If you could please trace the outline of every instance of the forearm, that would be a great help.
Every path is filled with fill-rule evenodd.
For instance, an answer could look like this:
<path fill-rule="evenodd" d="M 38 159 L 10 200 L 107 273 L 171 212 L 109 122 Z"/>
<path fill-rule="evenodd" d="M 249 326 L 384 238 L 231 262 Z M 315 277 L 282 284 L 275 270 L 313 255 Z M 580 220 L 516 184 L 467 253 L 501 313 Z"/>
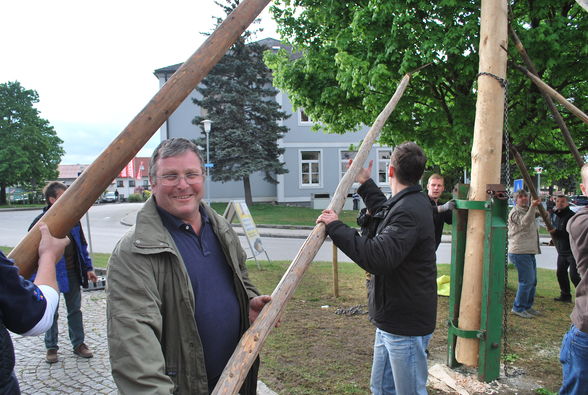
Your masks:
<path fill-rule="evenodd" d="M 51 287 L 56 291 L 59 292 L 59 288 L 56 279 L 56 263 L 57 259 L 49 254 L 43 254 L 39 259 L 37 275 L 33 283 L 38 286 L 41 285 L 47 285 Z"/>

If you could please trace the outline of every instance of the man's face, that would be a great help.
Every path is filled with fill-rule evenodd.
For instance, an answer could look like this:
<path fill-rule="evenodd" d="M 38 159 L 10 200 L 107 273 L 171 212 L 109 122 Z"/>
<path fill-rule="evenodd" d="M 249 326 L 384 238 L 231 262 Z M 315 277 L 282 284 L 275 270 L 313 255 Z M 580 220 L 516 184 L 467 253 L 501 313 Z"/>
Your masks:
<path fill-rule="evenodd" d="M 190 184 L 186 182 L 185 174 L 194 173 L 202 174 L 202 168 L 200 160 L 194 152 L 187 151 L 179 155 L 157 160 L 157 171 L 156 178 L 151 180 L 153 194 L 156 197 L 157 205 L 173 215 L 187 222 L 189 222 L 197 216 L 200 203 L 204 193 L 204 185 L 203 178 L 200 178 L 200 183 Z M 163 185 L 161 179 L 157 177 L 165 176 L 168 175 L 176 175 L 181 177 L 177 185 L 173 186 Z"/>
<path fill-rule="evenodd" d="M 431 178 L 428 182 L 427 187 L 428 195 L 431 199 L 435 200 L 439 199 L 444 190 L 444 180 L 439 178 Z"/>
<path fill-rule="evenodd" d="M 57 200 L 58 199 L 62 196 L 65 191 L 66 190 L 61 189 L 57 189 L 57 190 L 55 193 L 56 196 L 54 197 L 48 197 L 49 202 L 51 205 L 55 203 Z"/>
<path fill-rule="evenodd" d="M 568 207 L 569 205 L 568 201 L 566 197 L 556 197 L 555 204 L 555 208 L 559 210 Z"/>
<path fill-rule="evenodd" d="M 522 207 L 527 207 L 529 204 L 529 200 L 528 195 L 518 195 L 516 201 L 516 205 Z"/>

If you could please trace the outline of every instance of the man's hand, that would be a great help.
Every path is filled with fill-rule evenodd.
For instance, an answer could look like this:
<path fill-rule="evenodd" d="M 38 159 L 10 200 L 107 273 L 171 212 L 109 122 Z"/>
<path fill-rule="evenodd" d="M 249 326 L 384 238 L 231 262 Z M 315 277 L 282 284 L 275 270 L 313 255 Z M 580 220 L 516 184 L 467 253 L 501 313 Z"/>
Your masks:
<path fill-rule="evenodd" d="M 42 222 L 39 225 L 39 229 L 41 233 L 41 238 L 38 249 L 38 253 L 40 258 L 46 256 L 54 265 L 60 259 L 63 254 L 65 247 L 69 244 L 70 240 L 66 237 L 60 239 L 52 236 L 46 224 Z"/>
<path fill-rule="evenodd" d="M 87 277 L 90 282 L 96 283 L 98 280 L 98 279 L 94 271 L 88 271 L 87 273 Z"/>
<path fill-rule="evenodd" d="M 263 295 L 252 298 L 249 302 L 249 320 L 252 324 L 257 318 L 259 314 L 265 305 L 271 301 L 271 296 L 267 295 Z"/>
<path fill-rule="evenodd" d="M 321 222 L 325 223 L 325 225 L 327 225 L 334 221 L 338 220 L 338 216 L 333 210 L 329 209 L 324 209 L 326 210 L 323 210 L 321 215 L 317 218 L 316 222 L 317 224 Z"/>
<path fill-rule="evenodd" d="M 358 173 L 356 176 L 355 181 L 361 184 L 362 184 L 371 178 L 371 174 L 373 165 L 373 160 L 370 160 L 369 164 L 367 168 L 362 168 Z M 348 169 L 351 165 L 353 160 L 349 159 Z"/>
<path fill-rule="evenodd" d="M 533 200 L 531 204 L 532 207 L 536 207 L 540 205 L 538 204 L 541 204 L 541 200 L 539 199 L 535 199 L 537 200 Z"/>
<path fill-rule="evenodd" d="M 440 206 L 437 206 L 438 213 L 441 213 L 452 210 L 454 209 L 456 205 L 454 200 L 451 200 Z"/>

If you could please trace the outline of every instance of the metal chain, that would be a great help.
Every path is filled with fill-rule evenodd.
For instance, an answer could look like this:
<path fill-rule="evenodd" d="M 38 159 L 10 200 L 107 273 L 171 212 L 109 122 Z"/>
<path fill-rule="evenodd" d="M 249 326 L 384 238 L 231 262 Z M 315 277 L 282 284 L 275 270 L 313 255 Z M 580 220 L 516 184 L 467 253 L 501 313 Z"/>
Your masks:
<path fill-rule="evenodd" d="M 486 75 L 496 79 L 504 89 L 504 121 L 503 125 L 504 147 L 504 182 L 508 198 L 507 203 L 512 196 L 510 187 L 511 183 L 510 164 L 509 158 L 510 154 L 510 141 L 508 115 L 508 81 L 491 73 L 485 72 L 481 72 L 476 76 Z M 509 307 L 507 294 L 508 282 L 508 236 L 505 241 L 505 255 L 504 278 L 503 316 L 502 328 L 503 332 L 503 343 L 502 356 L 505 377 L 509 377 L 508 368 L 508 352 L 509 348 L 508 337 L 508 321 Z"/>

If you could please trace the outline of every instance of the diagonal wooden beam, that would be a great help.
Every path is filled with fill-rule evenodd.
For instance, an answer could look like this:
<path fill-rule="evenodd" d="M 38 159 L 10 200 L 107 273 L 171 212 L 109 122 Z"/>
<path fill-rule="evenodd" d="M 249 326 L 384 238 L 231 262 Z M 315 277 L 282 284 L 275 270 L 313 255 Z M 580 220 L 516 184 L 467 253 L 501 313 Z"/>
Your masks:
<path fill-rule="evenodd" d="M 212 394 L 214 395 L 237 394 L 267 337 L 284 311 L 287 303 L 295 291 L 308 267 L 326 238 L 325 227 L 324 223 L 318 223 L 305 241 L 296 256 L 272 294 L 272 300 L 264 308 L 248 330 L 242 337 L 224 370 Z M 329 205 L 329 209 L 333 209 L 337 214 L 341 211 L 347 194 L 355 179 L 367 159 L 369 153 L 387 119 L 402 96 L 411 78 L 410 72 L 400 82 L 395 93 L 384 109 L 379 115 L 363 141 L 359 150 L 350 167 L 341 180 Z"/>
<path fill-rule="evenodd" d="M 189 59 L 179 68 L 159 91 L 119 135 L 78 178 L 45 214 L 42 219 L 48 226 L 52 234 L 63 238 L 85 213 L 119 173 L 148 141 L 164 122 L 196 87 L 232 45 L 263 10 L 270 0 L 244 0 L 223 22 Z M 40 234 L 37 223 L 9 254 L 19 268 L 22 275 L 27 278 L 36 271 L 38 257 L 37 250 L 40 239 Z"/>

